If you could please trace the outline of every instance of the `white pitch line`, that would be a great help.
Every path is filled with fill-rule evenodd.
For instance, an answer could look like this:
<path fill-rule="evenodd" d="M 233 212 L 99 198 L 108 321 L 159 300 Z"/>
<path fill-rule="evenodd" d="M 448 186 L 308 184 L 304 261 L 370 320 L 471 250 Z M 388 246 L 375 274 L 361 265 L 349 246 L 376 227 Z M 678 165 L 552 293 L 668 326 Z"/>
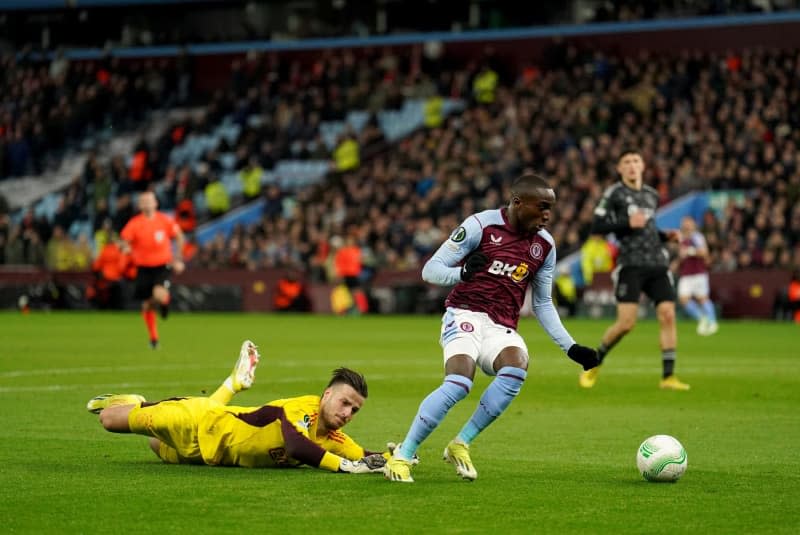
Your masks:
<path fill-rule="evenodd" d="M 122 373 L 146 371 L 189 370 L 213 370 L 222 368 L 222 366 L 216 366 L 192 364 L 156 364 L 150 365 L 91 366 L 87 367 L 57 368 L 41 368 L 26 370 L 9 370 L 0 372 L 0 378 L 12 378 L 34 376 L 67 375 Z M 270 360 L 267 366 L 271 368 L 295 368 L 313 366 L 338 366 L 330 360 L 283 360 Z M 381 359 L 367 359 L 355 360 L 349 359 L 341 364 L 355 368 L 366 365 L 373 365 Z M 431 364 L 431 359 L 404 359 L 400 362 L 403 366 Z"/>
<path fill-rule="evenodd" d="M 88 366 L 72 368 L 38 368 L 34 370 L 8 370 L 0 373 L 0 379 L 26 377 L 59 375 L 124 374 L 142 372 L 154 372 L 184 370 L 225 370 L 220 366 L 215 366 L 192 364 L 154 364 L 152 365 L 120 366 Z M 773 375 L 773 371 L 760 365 L 746 366 L 736 366 L 725 368 L 702 366 L 682 365 L 679 373 L 687 376 L 691 374 L 719 376 L 731 376 L 747 373 L 754 376 Z M 608 366 L 602 370 L 602 376 L 629 375 L 644 375 L 660 372 L 658 362 L 650 366 Z M 300 361 L 294 360 L 274 360 L 266 363 L 266 374 L 269 368 L 276 369 L 280 368 L 291 369 L 312 366 L 338 366 L 329 360 Z M 393 359 L 393 363 L 407 369 L 431 365 L 430 359 Z M 578 375 L 580 370 L 568 364 L 554 368 L 548 367 L 547 376 Z M 341 364 L 357 369 L 362 366 L 372 366 L 382 363 L 380 359 L 375 360 L 349 360 Z M 534 360 L 528 371 L 532 376 L 540 373 L 539 367 Z M 376 374 L 369 374 L 369 378 L 377 378 Z"/>
<path fill-rule="evenodd" d="M 31 370 L 11 370 L 0 373 L 0 377 L 5 378 L 9 378 L 44 375 L 73 375 L 86 374 L 109 373 L 119 373 L 145 371 L 179 370 L 192 369 L 214 369 L 215 367 L 204 365 L 165 365 L 160 365 L 115 366 L 91 367 L 57 368 L 42 368 Z"/>
<path fill-rule="evenodd" d="M 72 384 L 59 384 L 28 386 L 0 386 L 0 394 L 27 392 L 49 392 L 78 390 L 107 391 L 127 389 L 147 390 L 160 389 L 167 387 L 186 387 L 187 382 L 169 381 L 171 382 L 134 382 L 112 383 Z M 368 377 L 370 381 L 380 381 L 402 379 L 414 380 L 439 378 L 439 374 L 425 373 L 427 374 L 409 374 L 405 375 L 389 374 L 372 374 Z M 270 378 L 268 382 L 261 383 L 262 387 L 268 384 L 282 384 L 318 381 L 320 377 L 302 376 L 280 378 Z M 213 392 L 213 388 L 206 389 L 209 393 Z M 198 394 L 184 394 L 179 395 L 200 395 Z"/>

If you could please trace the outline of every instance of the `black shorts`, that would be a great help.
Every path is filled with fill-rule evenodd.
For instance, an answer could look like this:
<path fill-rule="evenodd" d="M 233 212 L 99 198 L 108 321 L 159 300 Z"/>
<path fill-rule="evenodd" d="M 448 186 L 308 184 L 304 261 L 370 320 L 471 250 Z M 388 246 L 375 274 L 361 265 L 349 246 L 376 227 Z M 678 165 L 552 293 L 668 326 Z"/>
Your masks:
<path fill-rule="evenodd" d="M 138 267 L 135 283 L 134 298 L 141 300 L 151 299 L 154 286 L 161 285 L 169 288 L 169 277 L 171 272 L 170 268 L 165 265 L 150 267 Z"/>
<path fill-rule="evenodd" d="M 671 272 L 665 267 L 640 267 L 631 266 L 618 268 L 612 275 L 615 291 L 615 297 L 618 303 L 638 303 L 643 291 L 656 305 L 665 301 L 675 301 L 676 296 L 674 282 Z"/>

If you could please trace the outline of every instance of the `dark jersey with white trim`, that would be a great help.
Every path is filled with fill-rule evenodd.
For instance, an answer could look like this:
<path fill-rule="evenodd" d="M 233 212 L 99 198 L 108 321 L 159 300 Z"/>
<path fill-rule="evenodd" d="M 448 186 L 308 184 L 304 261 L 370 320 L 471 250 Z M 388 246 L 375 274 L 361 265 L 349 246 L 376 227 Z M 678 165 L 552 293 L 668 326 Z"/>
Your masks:
<path fill-rule="evenodd" d="M 603 234 L 613 232 L 619 242 L 619 255 L 616 263 L 621 266 L 654 267 L 668 267 L 669 255 L 662 242 L 655 220 L 655 216 L 659 200 L 658 192 L 652 187 L 645 185 L 639 190 L 633 190 L 620 181 L 606 189 L 594 212 L 593 232 Z M 629 226 L 629 216 L 638 211 L 643 212 L 647 217 L 646 227 L 634 229 Z"/>

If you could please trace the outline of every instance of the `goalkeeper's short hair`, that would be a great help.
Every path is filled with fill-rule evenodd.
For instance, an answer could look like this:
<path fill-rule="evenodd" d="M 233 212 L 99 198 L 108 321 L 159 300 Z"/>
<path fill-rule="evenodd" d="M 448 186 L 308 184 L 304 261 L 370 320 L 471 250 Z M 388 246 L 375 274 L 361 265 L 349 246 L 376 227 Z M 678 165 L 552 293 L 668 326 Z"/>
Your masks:
<path fill-rule="evenodd" d="M 346 384 L 350 386 L 366 399 L 368 396 L 368 389 L 366 381 L 363 375 L 355 371 L 345 367 L 341 367 L 334 370 L 330 381 L 327 386 L 330 387 L 336 384 Z"/>

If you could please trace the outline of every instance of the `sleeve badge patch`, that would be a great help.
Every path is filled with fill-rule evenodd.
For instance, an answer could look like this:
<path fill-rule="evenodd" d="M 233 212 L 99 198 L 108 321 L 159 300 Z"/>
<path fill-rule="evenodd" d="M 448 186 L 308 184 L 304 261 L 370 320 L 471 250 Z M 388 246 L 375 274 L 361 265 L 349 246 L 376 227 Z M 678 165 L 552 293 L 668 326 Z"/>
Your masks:
<path fill-rule="evenodd" d="M 456 229 L 450 236 L 450 240 L 454 242 L 459 243 L 464 241 L 466 237 L 466 229 L 462 226 Z"/>

